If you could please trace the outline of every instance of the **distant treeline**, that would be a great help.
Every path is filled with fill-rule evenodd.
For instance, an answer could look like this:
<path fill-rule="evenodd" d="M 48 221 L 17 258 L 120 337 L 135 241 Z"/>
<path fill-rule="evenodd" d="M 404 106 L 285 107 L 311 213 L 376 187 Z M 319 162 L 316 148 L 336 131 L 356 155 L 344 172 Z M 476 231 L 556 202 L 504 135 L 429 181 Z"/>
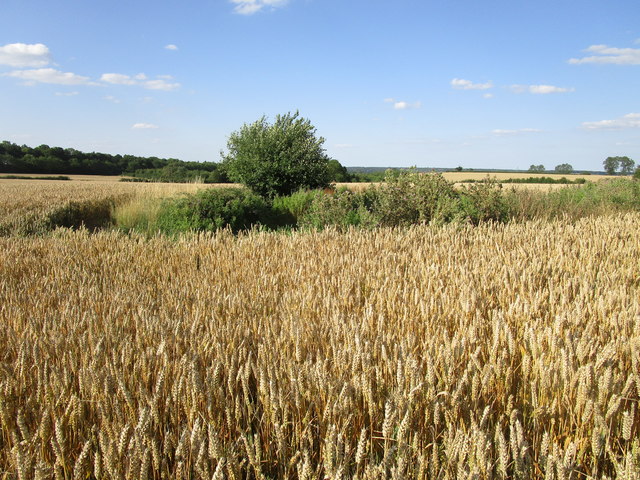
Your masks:
<path fill-rule="evenodd" d="M 124 175 L 156 181 L 188 182 L 198 179 L 205 182 L 223 182 L 228 181 L 219 164 L 214 162 L 187 162 L 172 158 L 142 157 L 131 155 L 115 155 L 95 152 L 87 153 L 71 148 L 51 147 L 47 145 L 41 145 L 35 148 L 4 141 L 0 145 L 0 173 L 47 174 L 120 175 Z"/>
<path fill-rule="evenodd" d="M 524 178 L 510 178 L 498 180 L 498 183 L 507 184 L 584 184 L 587 180 L 583 178 L 578 178 L 574 180 L 567 179 L 566 177 L 555 179 L 551 177 L 528 177 Z M 464 180 L 461 180 L 457 183 L 482 183 L 486 181 L 481 179 L 468 179 Z"/>
<path fill-rule="evenodd" d="M 166 159 L 155 157 L 142 157 L 131 155 L 115 155 L 95 152 L 87 153 L 71 148 L 51 147 L 47 145 L 41 145 L 35 148 L 4 141 L 0 145 L 0 173 L 23 174 L 71 174 L 94 175 L 121 175 L 128 178 L 124 181 L 184 183 L 189 182 L 218 183 L 228 183 L 229 179 L 223 163 L 209 162 L 188 162 L 172 158 Z M 349 171 L 336 160 L 332 159 L 328 164 L 332 182 L 374 182 L 383 180 L 386 169 L 374 169 L 370 171 Z"/>

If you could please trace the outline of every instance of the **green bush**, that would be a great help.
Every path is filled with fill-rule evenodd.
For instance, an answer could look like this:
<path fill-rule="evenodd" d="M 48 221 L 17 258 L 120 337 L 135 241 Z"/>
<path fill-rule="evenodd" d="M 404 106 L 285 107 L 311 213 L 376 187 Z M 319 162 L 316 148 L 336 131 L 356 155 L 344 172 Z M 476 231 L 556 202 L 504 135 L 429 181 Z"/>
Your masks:
<path fill-rule="evenodd" d="M 267 225 L 274 220 L 274 215 L 266 201 L 261 197 L 244 188 L 211 188 L 192 194 L 165 200 L 160 209 L 157 219 L 157 228 L 164 233 L 177 233 L 191 231 L 213 231 L 224 228 L 228 228 L 235 233 L 240 231 L 249 229 L 256 225 Z"/>
<path fill-rule="evenodd" d="M 310 208 L 315 199 L 325 194 L 322 190 L 300 190 L 288 196 L 283 196 L 275 197 L 272 202 L 272 208 L 275 215 L 279 215 L 281 219 L 287 220 L 292 225 L 297 225 L 300 220 Z"/>
<path fill-rule="evenodd" d="M 303 118 L 297 113 L 276 116 L 274 123 L 270 125 L 265 116 L 251 124 L 244 124 L 240 130 L 232 133 L 227 142 L 228 153 L 221 152 L 223 160 L 222 166 L 231 180 L 241 183 L 262 196 L 271 199 L 277 196 L 288 195 L 303 188 L 313 189 L 327 187 L 330 181 L 329 158 L 323 151 L 324 138 L 316 136 L 316 130 L 309 120 Z"/>
<path fill-rule="evenodd" d="M 381 226 L 406 226 L 419 223 L 440 222 L 448 222 L 455 216 L 457 200 L 459 196 L 452 183 L 447 181 L 440 173 L 419 173 L 413 170 L 398 172 L 391 172 L 387 175 L 383 184 L 376 188 L 375 199 L 373 209 L 379 217 Z"/>
<path fill-rule="evenodd" d="M 371 190 L 366 190 L 362 192 L 354 192 L 347 189 L 341 189 L 332 194 L 326 194 L 322 192 L 314 197 L 312 202 L 298 220 L 298 226 L 302 228 L 308 228 L 321 229 L 328 226 L 332 226 L 342 229 L 353 227 L 371 228 L 379 225 L 379 219 L 372 209 L 373 199 L 376 193 Z"/>
<path fill-rule="evenodd" d="M 487 221 L 506 221 L 509 215 L 508 208 L 502 192 L 502 186 L 498 181 L 488 179 L 484 182 L 480 183 L 475 183 L 459 192 L 460 197 L 459 210 L 455 215 L 456 218 L 468 221 L 474 224 L 478 224 Z"/>

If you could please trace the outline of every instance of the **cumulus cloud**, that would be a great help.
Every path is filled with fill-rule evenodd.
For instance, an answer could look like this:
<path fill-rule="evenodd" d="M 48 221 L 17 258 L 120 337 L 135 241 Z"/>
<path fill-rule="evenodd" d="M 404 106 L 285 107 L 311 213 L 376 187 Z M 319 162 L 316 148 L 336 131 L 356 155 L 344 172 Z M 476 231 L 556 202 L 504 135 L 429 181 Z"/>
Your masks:
<path fill-rule="evenodd" d="M 169 44 L 164 47 L 167 50 L 173 51 L 177 51 L 178 49 L 178 47 L 174 44 Z"/>
<path fill-rule="evenodd" d="M 57 96 L 66 97 L 75 96 L 79 94 L 80 93 L 76 91 L 72 91 L 70 92 L 56 92 L 55 95 Z"/>
<path fill-rule="evenodd" d="M 453 78 L 450 83 L 454 89 L 469 90 L 486 90 L 492 88 L 493 86 L 492 82 L 482 83 L 473 83 L 472 81 L 463 79 Z"/>
<path fill-rule="evenodd" d="M 136 123 L 130 128 L 135 129 L 155 129 L 159 128 L 157 125 L 148 123 Z"/>
<path fill-rule="evenodd" d="M 30 67 L 43 67 L 51 62 L 50 51 L 46 45 L 40 43 L 34 44 L 14 43 L 0 46 L 0 65 L 6 65 L 19 68 Z"/>
<path fill-rule="evenodd" d="M 603 129 L 617 129 L 636 128 L 640 128 L 640 113 L 630 113 L 616 119 L 587 122 L 582 122 L 582 127 L 590 130 Z"/>
<path fill-rule="evenodd" d="M 610 47 L 606 45 L 592 45 L 583 51 L 593 55 L 589 55 L 581 58 L 572 58 L 567 61 L 571 64 L 585 64 L 589 63 L 602 64 L 631 65 L 640 65 L 640 49 L 628 48 L 622 48 Z"/>
<path fill-rule="evenodd" d="M 416 109 L 421 108 L 422 105 L 420 101 L 413 102 L 413 103 L 405 101 L 397 101 L 392 98 L 386 98 L 383 102 L 393 104 L 393 109 L 397 110 Z"/>
<path fill-rule="evenodd" d="M 229 0 L 235 5 L 234 12 L 243 15 L 250 15 L 258 12 L 264 8 L 269 7 L 274 8 L 281 7 L 287 4 L 288 0 Z"/>
<path fill-rule="evenodd" d="M 559 87 L 551 85 L 519 85 L 511 85 L 510 89 L 516 93 L 523 93 L 540 94 L 563 93 L 568 93 L 576 90 L 573 88 Z"/>
<path fill-rule="evenodd" d="M 62 72 L 53 68 L 39 68 L 41 69 L 22 70 L 14 71 L 3 74 L 3 75 L 20 79 L 24 81 L 26 85 L 34 85 L 38 83 L 65 85 L 96 85 L 88 77 L 82 76 L 69 72 Z"/>
<path fill-rule="evenodd" d="M 150 79 L 143 73 L 132 76 L 115 73 L 106 73 L 101 76 L 100 80 L 106 83 L 118 85 L 140 86 L 146 89 L 155 90 L 171 91 L 180 87 L 180 84 L 176 82 L 171 82 L 172 77 L 164 75 L 163 76 L 159 76 L 155 79 Z"/>
<path fill-rule="evenodd" d="M 522 128 L 520 129 L 494 129 L 491 133 L 497 136 L 508 136 L 521 134 L 526 133 L 534 133 L 539 132 L 542 130 L 531 128 Z"/>

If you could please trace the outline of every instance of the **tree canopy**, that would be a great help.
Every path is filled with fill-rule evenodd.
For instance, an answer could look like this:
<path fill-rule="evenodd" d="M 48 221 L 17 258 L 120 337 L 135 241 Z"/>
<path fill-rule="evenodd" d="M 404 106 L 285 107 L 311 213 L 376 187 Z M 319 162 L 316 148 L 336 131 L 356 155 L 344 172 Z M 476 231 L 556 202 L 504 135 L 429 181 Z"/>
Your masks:
<path fill-rule="evenodd" d="M 271 125 L 265 116 L 253 123 L 244 125 L 230 135 L 227 145 L 228 153 L 221 152 L 224 167 L 231 180 L 241 183 L 262 196 L 270 198 L 280 195 L 287 195 L 303 188 L 313 189 L 327 187 L 330 181 L 329 158 L 323 151 L 324 138 L 316 136 L 316 130 L 309 120 L 300 117 L 299 112 L 276 116 L 275 121 Z"/>

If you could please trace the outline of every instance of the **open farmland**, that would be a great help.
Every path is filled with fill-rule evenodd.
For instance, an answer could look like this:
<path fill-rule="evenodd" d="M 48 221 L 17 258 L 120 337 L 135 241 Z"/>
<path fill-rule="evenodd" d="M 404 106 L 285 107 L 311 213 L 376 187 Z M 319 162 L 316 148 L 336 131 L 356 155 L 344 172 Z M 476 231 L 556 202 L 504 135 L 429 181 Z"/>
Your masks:
<path fill-rule="evenodd" d="M 192 192 L 205 186 L 193 184 L 167 184 L 121 183 L 114 181 L 117 177 L 108 177 L 70 176 L 73 181 L 51 180 L 0 180 L 0 235 L 41 233 L 50 229 L 54 223 L 65 225 L 65 221 L 72 223 L 80 221 L 90 225 L 101 226 L 102 221 L 108 222 L 115 205 L 133 201 L 137 198 L 156 198 L 174 195 L 180 192 Z"/>
<path fill-rule="evenodd" d="M 392 229 L 310 232 L 287 235 L 264 233 L 187 236 L 177 240 L 63 230 L 44 237 L 0 237 L 0 469 L 4 478 L 349 478 L 639 478 L 640 370 L 640 284 L 638 273 L 640 214 L 592 217 L 570 223 L 562 221 Z"/>

